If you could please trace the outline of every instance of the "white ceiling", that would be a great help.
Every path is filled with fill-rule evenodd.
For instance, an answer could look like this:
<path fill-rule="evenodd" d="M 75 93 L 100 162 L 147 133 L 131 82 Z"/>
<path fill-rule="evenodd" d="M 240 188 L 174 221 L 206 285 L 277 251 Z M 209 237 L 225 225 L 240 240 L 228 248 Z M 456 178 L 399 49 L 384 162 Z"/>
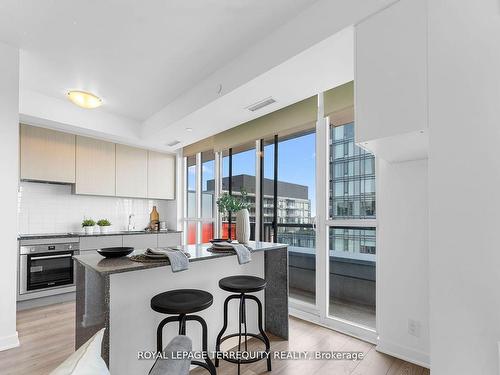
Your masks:
<path fill-rule="evenodd" d="M 140 146 L 169 151 L 305 98 L 353 78 L 352 33 L 338 40 L 331 36 L 396 0 L 106 0 L 0 0 L 0 40 L 20 48 L 20 116 L 22 121 Z M 104 106 L 94 110 L 83 110 L 73 105 L 63 97 L 69 88 L 92 91 L 103 98 Z M 249 104 L 273 95 L 279 102 L 261 111 L 251 113 L 245 109 Z M 181 144 L 172 148 L 165 145 L 177 138 Z M 186 127 L 194 128 L 192 132 L 186 132 Z M 316 64 L 324 56 L 325 61 Z"/>
<path fill-rule="evenodd" d="M 205 77 L 294 16 L 315 0 L 268 0 L 264 1 L 246 0 L 152 0 L 78 1 L 18 0 L 7 1 L 0 13 L 0 39 L 19 46 L 24 50 L 21 56 L 21 87 L 56 97 L 63 95 L 68 89 L 77 88 L 94 92 L 104 99 L 108 111 L 139 120 L 144 120 Z"/>

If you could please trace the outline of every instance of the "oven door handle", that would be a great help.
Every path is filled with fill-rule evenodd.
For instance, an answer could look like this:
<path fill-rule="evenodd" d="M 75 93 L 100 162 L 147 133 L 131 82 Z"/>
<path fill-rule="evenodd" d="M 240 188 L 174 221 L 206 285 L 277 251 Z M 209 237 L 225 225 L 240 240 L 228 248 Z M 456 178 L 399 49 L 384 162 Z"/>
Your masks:
<path fill-rule="evenodd" d="M 49 259 L 58 258 L 71 257 L 74 255 L 70 254 L 65 254 L 63 255 L 59 255 L 45 256 L 33 257 L 33 256 L 29 259 L 34 260 L 38 260 Z"/>

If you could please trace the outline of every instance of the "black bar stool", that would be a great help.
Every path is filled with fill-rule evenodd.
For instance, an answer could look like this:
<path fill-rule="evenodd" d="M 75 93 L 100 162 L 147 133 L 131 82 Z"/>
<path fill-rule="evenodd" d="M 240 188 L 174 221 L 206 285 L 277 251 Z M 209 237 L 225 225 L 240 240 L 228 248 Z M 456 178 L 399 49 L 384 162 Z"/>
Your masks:
<path fill-rule="evenodd" d="M 241 326 L 244 325 L 245 349 L 247 352 L 247 336 L 256 338 L 264 342 L 266 348 L 265 353 L 267 353 L 267 370 L 271 372 L 270 342 L 262 326 L 263 317 L 262 312 L 262 305 L 260 301 L 256 296 L 247 294 L 265 289 L 266 285 L 266 281 L 261 278 L 253 276 L 240 275 L 238 276 L 232 276 L 224 278 L 219 281 L 219 287 L 223 290 L 239 294 L 233 294 L 227 297 L 224 303 L 224 320 L 223 327 L 218 336 L 216 342 L 216 352 L 220 352 L 220 344 L 229 338 L 239 336 L 238 351 L 241 354 L 242 340 L 242 331 Z M 233 299 L 239 299 L 239 332 L 237 333 L 224 336 L 223 335 L 227 328 L 228 320 L 228 302 Z M 252 300 L 256 302 L 258 307 L 258 326 L 260 334 L 247 333 L 246 314 L 246 300 Z M 240 368 L 241 364 L 253 363 L 264 358 L 263 356 L 256 356 L 256 358 L 251 358 L 243 359 L 240 357 L 236 359 L 232 358 L 222 358 L 229 362 L 238 364 L 238 375 L 240 374 Z M 219 364 L 219 359 L 216 355 L 215 362 L 217 368 Z"/>
<path fill-rule="evenodd" d="M 165 314 L 171 314 L 176 315 L 167 317 L 160 322 L 157 329 L 157 351 L 161 352 L 163 349 L 162 339 L 164 326 L 168 323 L 173 322 L 179 322 L 179 335 L 186 335 L 186 321 L 195 321 L 199 322 L 202 328 L 202 350 L 206 355 L 205 362 L 195 361 L 191 361 L 191 363 L 203 367 L 209 371 L 211 375 L 216 375 L 216 369 L 208 354 L 207 324 L 203 318 L 197 315 L 189 315 L 203 310 L 211 306 L 213 302 L 213 295 L 205 291 L 194 289 L 178 289 L 161 293 L 154 296 L 151 300 L 151 307 L 154 311 Z"/>

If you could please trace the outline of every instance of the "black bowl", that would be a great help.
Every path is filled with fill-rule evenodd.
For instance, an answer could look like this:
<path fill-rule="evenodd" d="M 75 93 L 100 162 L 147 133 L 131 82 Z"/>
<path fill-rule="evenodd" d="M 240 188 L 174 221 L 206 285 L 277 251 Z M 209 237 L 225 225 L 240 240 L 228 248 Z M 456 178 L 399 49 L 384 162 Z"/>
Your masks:
<path fill-rule="evenodd" d="M 224 242 L 226 242 L 230 240 L 227 238 L 215 238 L 217 239 L 212 239 L 208 241 L 213 244 L 215 243 Z"/>
<path fill-rule="evenodd" d="M 97 249 L 97 252 L 104 257 L 109 258 L 115 258 L 124 256 L 128 255 L 134 251 L 134 247 L 107 247 L 109 248 L 105 248 Z"/>

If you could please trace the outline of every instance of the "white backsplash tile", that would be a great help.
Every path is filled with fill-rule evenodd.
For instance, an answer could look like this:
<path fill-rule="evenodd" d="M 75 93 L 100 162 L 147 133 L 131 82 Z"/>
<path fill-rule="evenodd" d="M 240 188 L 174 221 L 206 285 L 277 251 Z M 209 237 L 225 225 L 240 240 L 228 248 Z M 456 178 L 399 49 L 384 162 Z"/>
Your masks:
<path fill-rule="evenodd" d="M 108 219 L 112 224 L 111 230 L 127 230 L 129 213 L 134 213 L 136 229 L 144 229 L 149 223 L 149 215 L 153 206 L 157 206 L 161 221 L 167 221 L 169 228 L 173 229 L 175 225 L 175 201 L 170 201 L 126 198 L 77 195 L 73 194 L 71 185 L 62 185 L 21 181 L 19 186 L 18 201 L 18 226 L 20 234 L 75 232 L 81 231 L 81 221 L 85 218 L 91 218 L 96 221 L 103 218 Z"/>

